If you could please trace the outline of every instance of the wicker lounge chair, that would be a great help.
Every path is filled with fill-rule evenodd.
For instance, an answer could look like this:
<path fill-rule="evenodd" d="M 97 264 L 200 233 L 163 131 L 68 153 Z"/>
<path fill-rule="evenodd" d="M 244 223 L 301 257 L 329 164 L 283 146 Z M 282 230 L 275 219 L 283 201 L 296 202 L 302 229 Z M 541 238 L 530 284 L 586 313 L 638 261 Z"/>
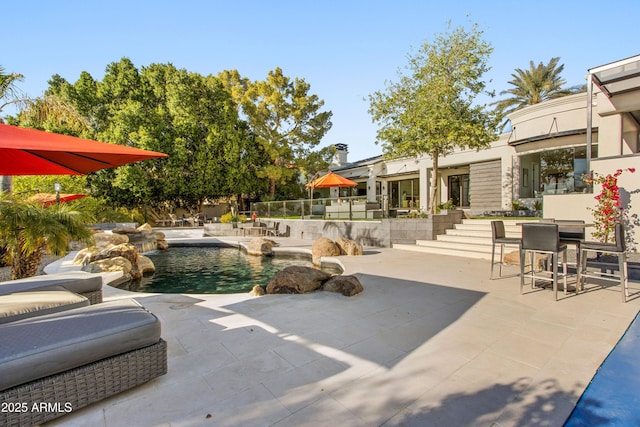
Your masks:
<path fill-rule="evenodd" d="M 16 426 L 41 424 L 146 382 L 167 372 L 167 351 L 166 342 L 160 338 L 160 324 L 157 318 L 133 300 L 121 300 L 89 306 L 52 314 L 30 318 L 0 325 L 0 340 L 4 343 L 0 348 L 0 401 L 8 407 L 17 410 L 0 412 L 0 425 Z"/>
<path fill-rule="evenodd" d="M 42 290 L 59 289 L 56 287 L 62 287 L 67 290 L 81 295 L 87 298 L 91 304 L 96 304 L 102 302 L 102 288 L 103 282 L 101 274 L 94 274 L 81 271 L 72 271 L 68 272 L 49 275 L 43 275 L 22 279 L 0 282 L 0 295 L 7 295 L 12 293 L 21 292 L 32 290 Z"/>

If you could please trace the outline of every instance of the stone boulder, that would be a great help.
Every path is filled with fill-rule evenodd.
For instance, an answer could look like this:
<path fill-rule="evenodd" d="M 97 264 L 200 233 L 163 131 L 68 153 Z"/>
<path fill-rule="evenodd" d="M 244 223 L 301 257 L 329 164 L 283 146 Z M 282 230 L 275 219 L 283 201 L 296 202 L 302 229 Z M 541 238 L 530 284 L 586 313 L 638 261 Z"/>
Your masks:
<path fill-rule="evenodd" d="M 357 277 L 352 275 L 342 276 L 344 275 L 338 275 L 332 277 L 323 284 L 322 288 L 324 291 L 340 293 L 345 296 L 352 296 L 360 293 L 363 291 L 363 287 L 361 283 Z"/>
<path fill-rule="evenodd" d="M 131 262 L 127 259 L 123 257 L 113 257 L 92 262 L 82 267 L 82 271 L 85 271 L 91 273 L 96 273 L 109 272 L 122 271 L 124 275 L 130 275 L 132 270 L 132 266 Z"/>
<path fill-rule="evenodd" d="M 363 254 L 363 246 L 359 242 L 345 238 L 341 237 L 335 240 L 335 244 L 339 247 L 340 251 L 340 255 L 358 256 Z"/>
<path fill-rule="evenodd" d="M 107 233 L 103 232 L 98 232 L 93 235 L 94 241 L 96 247 L 105 247 L 109 245 L 118 245 L 126 243 L 129 243 L 129 238 L 127 235 Z"/>
<path fill-rule="evenodd" d="M 153 230 L 150 224 L 146 223 L 141 225 L 135 229 L 139 232 L 144 232 L 149 233 L 153 232 Z"/>
<path fill-rule="evenodd" d="M 137 228 L 133 227 L 117 227 L 113 229 L 112 228 L 112 233 L 115 234 L 127 235 L 132 234 L 139 234 L 140 232 Z"/>
<path fill-rule="evenodd" d="M 289 266 L 277 273 L 268 284 L 266 290 L 267 294 L 301 294 L 315 291 L 321 287 L 323 283 L 331 277 L 331 274 L 325 272 L 314 268 L 302 266 Z"/>
<path fill-rule="evenodd" d="M 92 257 L 91 262 L 109 258 L 119 257 L 123 257 L 129 260 L 133 264 L 137 264 L 139 253 L 138 249 L 133 245 L 129 243 L 123 243 L 125 244 L 116 245 L 102 250 L 97 253 Z"/>
<path fill-rule="evenodd" d="M 138 258 L 137 264 L 138 270 L 142 275 L 153 274 L 155 271 L 155 265 L 154 265 L 152 260 L 146 256 L 144 255 L 139 255 Z"/>
<path fill-rule="evenodd" d="M 89 263 L 95 260 L 97 255 L 101 252 L 107 250 L 116 246 L 110 243 L 103 247 L 99 247 L 93 246 L 88 248 L 84 248 L 78 251 L 73 260 L 72 259 L 72 264 L 77 265 L 84 265 Z"/>
<path fill-rule="evenodd" d="M 167 250 L 169 247 L 167 240 L 163 239 L 161 240 L 157 240 L 156 247 L 159 250 Z"/>
<path fill-rule="evenodd" d="M 263 296 L 265 293 L 265 291 L 263 287 L 259 285 L 255 285 L 252 289 L 249 294 L 252 296 Z"/>
<path fill-rule="evenodd" d="M 312 261 L 314 265 L 320 265 L 321 257 L 328 256 L 336 256 L 340 255 L 340 248 L 333 241 L 325 237 L 321 237 L 313 243 L 311 250 L 312 254 Z"/>
<path fill-rule="evenodd" d="M 262 237 L 252 238 L 247 247 L 247 254 L 257 256 L 273 256 L 273 247 L 277 246 L 276 242 L 272 240 L 263 238 Z"/>

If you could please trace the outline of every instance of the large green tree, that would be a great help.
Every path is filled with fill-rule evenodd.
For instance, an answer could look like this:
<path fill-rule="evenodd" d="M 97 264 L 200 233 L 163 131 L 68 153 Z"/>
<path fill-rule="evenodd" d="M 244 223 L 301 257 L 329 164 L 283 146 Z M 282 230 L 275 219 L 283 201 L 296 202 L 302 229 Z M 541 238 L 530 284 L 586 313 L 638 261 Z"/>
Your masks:
<path fill-rule="evenodd" d="M 541 62 L 536 65 L 531 61 L 527 70 L 516 68 L 514 73 L 511 74 L 512 78 L 508 83 L 512 87 L 499 93 L 502 95 L 508 95 L 510 96 L 492 103 L 501 114 L 506 115 L 521 108 L 582 91 L 587 89 L 583 86 L 573 86 L 568 88 L 564 87 L 567 82 L 561 75 L 564 68 L 564 64 L 559 64 L 560 57 L 553 57 L 546 65 Z"/>
<path fill-rule="evenodd" d="M 439 159 L 452 153 L 455 148 L 485 148 L 497 138 L 497 128 L 502 118 L 494 111 L 490 111 L 486 105 L 476 103 L 476 97 L 485 92 L 486 85 L 482 78 L 483 74 L 489 70 L 488 59 L 493 49 L 482 37 L 482 32 L 476 24 L 468 31 L 461 27 L 436 36 L 432 42 L 426 41 L 409 60 L 406 73 L 399 72 L 399 81 L 388 83 L 385 90 L 376 92 L 369 96 L 371 114 L 373 121 L 378 123 L 377 142 L 381 142 L 385 156 L 391 158 L 428 154 L 433 160 L 429 206 L 430 212 L 435 212 L 438 192 L 438 165 Z"/>
<path fill-rule="evenodd" d="M 221 72 L 219 76 L 229 90 L 237 104 L 241 107 L 241 111 L 256 139 L 270 159 L 270 163 L 257 173 L 268 180 L 270 197 L 274 197 L 276 193 L 276 185 L 284 184 L 297 175 L 304 166 L 300 164 L 311 155 L 313 148 L 317 146 L 331 127 L 331 111 L 320 111 L 325 103 L 316 95 L 310 93 L 310 85 L 304 79 L 298 78 L 292 79 L 284 75 L 280 67 L 270 72 L 265 80 L 252 82 L 242 76 L 235 70 Z"/>
<path fill-rule="evenodd" d="M 85 135 L 99 140 L 167 153 L 170 157 L 166 160 L 141 162 L 91 174 L 88 179 L 94 195 L 105 197 L 115 206 L 163 206 L 169 209 L 179 205 L 196 212 L 206 199 L 254 192 L 261 187 L 255 172 L 266 162 L 266 157 L 243 122 L 239 120 L 237 109 L 228 91 L 216 77 L 202 75 L 177 68 L 170 64 L 155 64 L 137 69 L 129 59 L 125 58 L 108 65 L 103 81 L 96 81 L 84 71 L 77 82 L 71 84 L 56 76 L 50 81 L 50 92 L 73 103 L 92 125 L 92 135 Z M 58 129 L 66 133 L 73 133 L 72 129 Z"/>

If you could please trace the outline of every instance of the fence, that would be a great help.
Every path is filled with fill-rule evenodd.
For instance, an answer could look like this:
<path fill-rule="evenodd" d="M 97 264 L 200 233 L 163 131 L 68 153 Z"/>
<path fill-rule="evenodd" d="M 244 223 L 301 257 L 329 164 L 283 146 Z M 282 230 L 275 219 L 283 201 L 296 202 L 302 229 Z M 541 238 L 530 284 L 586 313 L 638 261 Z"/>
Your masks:
<path fill-rule="evenodd" d="M 258 217 L 290 219 L 296 218 L 305 219 L 378 219 L 397 216 L 398 209 L 389 209 L 385 202 L 386 198 L 378 197 L 376 202 L 367 201 L 367 197 L 359 196 L 352 197 L 308 199 L 252 203 L 250 214 L 255 212 Z"/>

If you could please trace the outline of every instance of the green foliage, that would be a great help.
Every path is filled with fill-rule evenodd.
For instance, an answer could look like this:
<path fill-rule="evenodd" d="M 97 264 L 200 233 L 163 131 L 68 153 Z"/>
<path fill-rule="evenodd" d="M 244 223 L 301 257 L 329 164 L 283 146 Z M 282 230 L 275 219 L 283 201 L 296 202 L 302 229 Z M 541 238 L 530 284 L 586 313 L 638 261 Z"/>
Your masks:
<path fill-rule="evenodd" d="M 529 210 L 529 209 L 525 204 L 518 200 L 513 200 L 512 203 L 512 210 Z"/>
<path fill-rule="evenodd" d="M 24 79 L 23 75 L 16 73 L 7 73 L 4 68 L 0 64 L 0 112 L 8 105 L 18 103 L 21 97 L 21 92 L 16 84 Z"/>
<path fill-rule="evenodd" d="M 75 210 L 71 204 L 62 204 L 44 207 L 28 202 L 7 194 L 1 194 L 0 199 L 0 240 L 6 249 L 4 257 L 5 261 L 12 266 L 12 279 L 31 276 L 35 274 L 44 249 L 53 254 L 61 255 L 67 252 L 71 241 L 91 242 L 92 234 L 86 225 L 94 220 L 84 212 Z"/>
<path fill-rule="evenodd" d="M 280 67 L 269 72 L 266 80 L 251 82 L 247 78 L 242 78 L 236 70 L 222 72 L 218 76 L 232 95 L 236 103 L 240 106 L 253 135 L 268 157 L 270 163 L 257 171 L 259 177 L 267 178 L 269 182 L 269 195 L 274 196 L 276 192 L 276 185 L 281 185 L 292 179 L 299 168 L 304 166 L 302 162 L 310 156 L 311 149 L 319 144 L 322 138 L 331 127 L 331 112 L 320 111 L 324 104 L 317 95 L 309 93 L 311 86 L 302 79 L 292 79 L 284 75 Z"/>
<path fill-rule="evenodd" d="M 229 212 L 220 217 L 220 222 L 223 223 L 235 223 L 239 222 L 242 223 L 246 222 L 247 218 L 247 216 L 243 214 L 240 214 Z"/>
<path fill-rule="evenodd" d="M 542 211 L 543 207 L 543 201 L 541 200 L 535 200 L 534 205 L 534 209 L 537 211 Z"/>
<path fill-rule="evenodd" d="M 62 193 L 86 194 L 88 187 L 87 181 L 85 176 L 62 175 L 41 175 L 39 176 L 17 176 L 13 178 L 13 193 L 26 198 L 36 193 L 53 193 L 55 183 L 60 183 Z"/>
<path fill-rule="evenodd" d="M 412 218 L 416 219 L 423 218 L 427 218 L 428 216 L 428 214 L 427 213 L 415 210 L 411 210 L 408 214 L 408 218 Z"/>
<path fill-rule="evenodd" d="M 455 209 L 456 207 L 452 199 L 448 199 L 447 202 L 439 204 L 438 206 L 438 210 L 447 209 Z"/>
<path fill-rule="evenodd" d="M 414 56 L 409 57 L 408 74 L 401 74 L 398 82 L 390 83 L 385 91 L 379 91 L 369 96 L 370 106 L 369 112 L 380 127 L 377 136 L 387 157 L 417 156 L 427 154 L 433 159 L 433 172 L 430 199 L 430 211 L 434 213 L 436 206 L 438 159 L 452 153 L 455 148 L 487 148 L 497 137 L 497 129 L 502 118 L 494 111 L 489 111 L 486 106 L 475 104 L 476 97 L 485 92 L 486 83 L 480 78 L 489 70 L 488 60 L 493 48 L 482 39 L 482 33 L 475 24 L 469 32 L 460 27 L 447 34 L 438 34 L 433 43 L 425 42 Z"/>
<path fill-rule="evenodd" d="M 126 57 L 107 66 L 104 77 L 99 81 L 84 71 L 73 84 L 58 75 L 52 76 L 44 96 L 15 119 L 15 124 L 166 153 L 169 159 L 151 160 L 100 171 L 81 178 L 82 183 L 74 187 L 60 177 L 24 184 L 24 188 L 50 192 L 51 182 L 61 182 L 65 192 L 88 192 L 107 201 L 112 207 L 136 208 L 146 205 L 168 212 L 180 206 L 190 211 L 200 211 L 205 200 L 235 196 L 242 202 L 243 198 L 258 199 L 271 190 L 271 177 L 276 177 L 286 191 L 300 192 L 300 184 L 294 183 L 301 172 L 324 169 L 330 160 L 332 147 L 316 151 L 312 150 L 330 127 L 330 112 L 320 112 L 323 102 L 309 92 L 310 87 L 301 79 L 289 79 L 278 69 L 263 82 L 248 82 L 236 75 L 205 76 L 175 67 L 171 64 L 153 64 L 139 69 Z M 273 132 L 267 130 L 269 119 L 278 121 Z"/>

